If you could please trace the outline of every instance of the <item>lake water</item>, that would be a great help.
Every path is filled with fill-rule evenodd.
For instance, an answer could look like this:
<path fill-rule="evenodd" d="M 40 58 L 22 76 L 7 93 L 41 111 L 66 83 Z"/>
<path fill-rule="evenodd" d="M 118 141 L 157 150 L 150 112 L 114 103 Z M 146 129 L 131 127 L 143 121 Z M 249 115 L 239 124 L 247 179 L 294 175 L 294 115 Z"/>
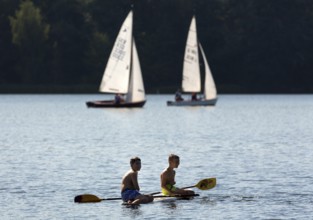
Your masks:
<path fill-rule="evenodd" d="M 84 101 L 103 99 L 101 95 L 0 95 L 0 150 L 1 154 L 0 167 L 0 207 L 1 219 L 202 219 L 313 219 L 313 95 L 221 95 L 215 107 L 166 107 L 166 100 L 172 99 L 173 95 L 147 95 L 148 100 L 143 109 L 87 109 Z M 217 177 L 217 187 L 207 191 L 195 190 L 201 196 L 189 201 L 156 202 L 131 208 L 121 205 L 121 201 L 105 201 L 94 204 L 77 204 L 72 201 L 76 195 L 87 193 L 94 194 L 101 198 L 120 197 L 119 189 L 122 176 L 129 168 L 129 159 L 135 155 L 142 158 L 142 169 L 139 173 L 139 183 L 144 194 L 160 191 L 160 172 L 167 167 L 167 158 L 169 153 L 177 153 L 181 158 L 181 163 L 176 173 L 177 186 L 188 186 L 196 184 L 199 180 L 210 177 Z"/>

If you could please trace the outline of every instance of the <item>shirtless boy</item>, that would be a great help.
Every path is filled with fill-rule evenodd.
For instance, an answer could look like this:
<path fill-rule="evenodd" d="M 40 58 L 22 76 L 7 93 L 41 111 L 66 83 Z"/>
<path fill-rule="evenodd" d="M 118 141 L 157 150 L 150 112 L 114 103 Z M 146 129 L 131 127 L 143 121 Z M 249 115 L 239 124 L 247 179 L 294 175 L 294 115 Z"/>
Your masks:
<path fill-rule="evenodd" d="M 153 201 L 153 196 L 149 195 L 144 195 L 139 193 L 140 187 L 139 189 L 138 178 L 138 172 L 141 168 L 141 162 L 140 158 L 136 157 L 132 158 L 131 157 L 130 164 L 131 168 L 124 176 L 122 180 L 121 188 L 121 192 L 122 198 L 124 202 L 128 202 L 130 204 L 137 204 L 148 203 Z"/>
<path fill-rule="evenodd" d="M 161 174 L 161 185 L 162 193 L 165 195 L 178 195 L 176 194 L 183 195 L 193 195 L 195 191 L 180 189 L 174 186 L 176 182 L 175 181 L 175 168 L 178 168 L 180 162 L 179 157 L 179 156 L 172 154 L 168 157 L 169 167 L 164 170 Z"/>

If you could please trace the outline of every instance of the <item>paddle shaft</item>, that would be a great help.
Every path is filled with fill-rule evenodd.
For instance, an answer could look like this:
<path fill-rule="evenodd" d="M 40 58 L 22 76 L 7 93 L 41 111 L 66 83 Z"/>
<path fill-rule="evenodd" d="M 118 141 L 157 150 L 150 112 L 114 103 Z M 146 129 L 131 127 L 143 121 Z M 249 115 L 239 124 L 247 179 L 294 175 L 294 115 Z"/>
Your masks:
<path fill-rule="evenodd" d="M 206 190 L 202 188 L 198 185 L 201 185 L 202 182 L 210 181 L 214 181 L 216 184 L 216 179 L 214 178 L 207 178 L 209 179 L 204 179 L 200 181 L 195 185 L 190 186 L 186 187 L 183 187 L 179 189 L 184 189 L 197 187 L 199 189 L 204 190 Z M 151 193 L 150 195 L 160 194 L 162 192 L 153 192 L 155 193 Z M 215 185 L 215 184 L 209 188 L 204 187 L 207 189 L 213 188 Z"/>
<path fill-rule="evenodd" d="M 180 188 L 182 189 L 193 188 L 197 186 L 195 185 L 191 186 Z"/>
<path fill-rule="evenodd" d="M 196 185 L 192 185 L 194 186 L 190 186 L 181 188 L 179 189 L 184 189 L 196 187 Z M 161 194 L 160 193 L 162 192 L 155 192 L 150 194 L 149 195 Z"/>
<path fill-rule="evenodd" d="M 182 195 L 168 196 L 164 195 L 154 196 L 152 197 L 157 198 L 172 197 L 176 197 L 174 198 L 178 197 L 176 198 L 182 197 L 186 197 L 199 196 L 199 194 L 194 194 L 190 195 Z M 100 201 L 107 200 L 120 200 L 123 198 L 104 198 L 99 200 L 102 200 Z M 149 195 L 151 195 L 150 193 Z"/>
<path fill-rule="evenodd" d="M 121 197 L 113 198 L 102 198 L 102 199 L 94 195 L 90 194 L 86 194 L 82 195 L 79 195 L 74 198 L 74 202 L 81 203 L 94 203 L 104 201 L 115 200 L 119 200 L 123 199 Z M 168 196 L 164 195 L 152 196 L 155 198 L 165 198 L 169 197 L 180 198 L 190 197 L 199 196 L 199 194 L 185 195 L 181 195 L 177 194 L 177 195 Z"/>
<path fill-rule="evenodd" d="M 100 201 L 107 200 L 119 200 L 123 198 L 104 198 L 99 200 L 102 200 Z"/>

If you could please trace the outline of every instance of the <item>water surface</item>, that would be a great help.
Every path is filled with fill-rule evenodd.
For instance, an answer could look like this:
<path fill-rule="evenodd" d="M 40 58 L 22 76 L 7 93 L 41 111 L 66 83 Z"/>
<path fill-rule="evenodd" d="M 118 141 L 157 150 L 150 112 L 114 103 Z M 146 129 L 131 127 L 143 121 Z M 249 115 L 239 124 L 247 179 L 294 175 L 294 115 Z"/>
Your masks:
<path fill-rule="evenodd" d="M 141 109 L 87 109 L 84 101 L 102 99 L 101 95 L 0 95 L 0 149 L 1 153 L 0 168 L 0 207 L 1 219 L 179 219 L 310 219 L 313 211 L 313 167 L 312 163 L 313 123 L 313 95 L 221 95 L 216 107 L 166 107 L 166 100 L 173 99 L 173 96 L 159 95 L 148 95 L 146 105 Z M 141 206 L 135 209 L 122 206 L 120 201 L 105 201 L 95 204 L 75 204 L 72 199 L 77 195 L 85 193 L 94 194 L 102 198 L 119 197 L 119 186 L 123 175 L 129 168 L 129 157 L 138 156 L 142 158 L 142 169 L 138 175 L 142 193 L 158 192 L 160 183 L 159 174 L 167 165 L 167 155 L 176 152 L 181 158 L 181 164 L 177 171 L 176 181 L 178 186 L 187 186 L 195 184 L 203 178 L 216 177 L 219 184 L 213 189 L 206 191 L 195 190 L 201 196 L 191 201 L 158 202 Z"/>

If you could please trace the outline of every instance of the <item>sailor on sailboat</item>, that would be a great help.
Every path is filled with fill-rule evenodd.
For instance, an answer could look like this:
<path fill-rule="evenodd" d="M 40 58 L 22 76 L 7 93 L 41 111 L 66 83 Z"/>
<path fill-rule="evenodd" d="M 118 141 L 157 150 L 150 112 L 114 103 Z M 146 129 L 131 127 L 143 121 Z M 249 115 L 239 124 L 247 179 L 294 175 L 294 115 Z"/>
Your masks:
<path fill-rule="evenodd" d="M 100 87 L 100 92 L 111 93 L 118 95 L 125 94 L 126 96 L 125 101 L 121 99 L 117 102 L 113 100 L 90 101 L 85 103 L 89 107 L 95 107 L 102 108 L 113 107 L 117 108 L 126 107 L 143 107 L 146 101 L 145 98 L 145 93 L 140 64 L 135 43 L 133 36 L 133 12 L 130 11 L 121 28 L 115 42 L 106 67 L 103 76 Z"/>
<path fill-rule="evenodd" d="M 167 101 L 167 106 L 204 106 L 215 105 L 217 101 L 217 95 L 216 88 L 211 71 L 210 70 L 205 54 L 201 45 L 198 41 L 197 37 L 196 22 L 195 16 L 193 16 L 190 26 L 186 44 L 184 59 L 183 68 L 183 73 L 182 88 L 183 92 L 190 93 L 194 94 L 192 100 L 183 100 Z M 199 61 L 198 48 L 200 49 L 201 54 L 204 61 L 205 69 L 205 73 L 204 94 L 203 99 L 196 98 L 196 93 L 199 93 L 201 91 L 201 87 L 200 66 Z"/>

